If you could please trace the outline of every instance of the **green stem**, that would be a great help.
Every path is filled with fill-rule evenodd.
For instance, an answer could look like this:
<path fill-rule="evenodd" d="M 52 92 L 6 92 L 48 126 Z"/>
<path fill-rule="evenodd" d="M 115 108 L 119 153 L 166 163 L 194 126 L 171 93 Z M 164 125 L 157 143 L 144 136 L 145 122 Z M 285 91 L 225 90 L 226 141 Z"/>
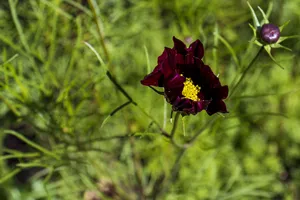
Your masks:
<path fill-rule="evenodd" d="M 125 103 L 118 107 L 110 113 L 110 116 L 112 116 L 120 110 L 133 102 L 129 101 Z"/>
<path fill-rule="evenodd" d="M 207 128 L 214 123 L 217 118 L 217 116 L 214 116 L 214 118 L 210 120 L 196 133 L 188 142 L 184 144 L 184 147 L 187 148 L 193 144 L 196 140 L 203 132 Z"/>
<path fill-rule="evenodd" d="M 231 92 L 229 96 L 230 98 L 233 95 L 237 88 L 243 80 L 245 77 L 247 73 L 251 68 L 263 50 L 265 48 L 262 46 L 256 55 L 245 69 L 242 73 L 241 77 L 240 78 L 233 88 L 232 88 Z"/>
<path fill-rule="evenodd" d="M 113 83 L 117 88 L 129 101 L 135 105 L 136 105 L 136 101 L 135 103 L 130 96 L 117 81 L 108 70 L 106 73 L 107 76 Z"/>
<path fill-rule="evenodd" d="M 180 113 L 178 112 L 176 112 L 175 118 L 173 123 L 173 127 L 170 134 L 171 139 L 173 139 L 174 135 L 175 134 L 178 122 L 178 120 Z"/>
<path fill-rule="evenodd" d="M 106 56 L 108 63 L 110 60 L 109 54 L 104 41 L 104 37 L 102 33 L 100 23 L 98 19 L 98 18 L 94 4 L 94 1 L 92 0 L 88 0 L 88 2 L 91 8 L 94 18 L 95 21 L 97 26 L 97 30 L 100 38 L 100 42 L 103 48 L 105 56 Z"/>
<path fill-rule="evenodd" d="M 130 103 L 139 108 L 140 110 L 141 111 L 156 124 L 161 131 L 163 136 L 167 137 L 168 139 L 170 136 L 170 135 L 160 127 L 159 123 L 151 116 L 140 107 L 133 99 L 125 90 L 112 75 L 107 69 L 106 76 L 107 74 L 107 76 L 120 92 L 127 98 L 129 102 L 125 103 L 126 104 L 125 106 L 130 104 Z M 121 105 L 124 106 L 124 105 L 125 104 Z"/>
<path fill-rule="evenodd" d="M 32 147 L 38 150 L 46 155 L 47 155 L 54 158 L 58 160 L 60 160 L 60 157 L 56 154 L 45 148 L 35 143 L 28 139 L 24 136 L 21 134 L 11 130 L 4 130 L 5 135 L 6 134 L 9 134 L 14 136 L 26 143 Z"/>

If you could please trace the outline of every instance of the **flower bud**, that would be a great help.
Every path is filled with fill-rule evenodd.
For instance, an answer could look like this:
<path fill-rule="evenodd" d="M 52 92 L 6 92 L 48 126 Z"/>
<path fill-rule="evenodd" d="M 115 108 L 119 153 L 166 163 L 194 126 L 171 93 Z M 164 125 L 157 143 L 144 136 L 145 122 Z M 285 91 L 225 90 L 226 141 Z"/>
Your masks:
<path fill-rule="evenodd" d="M 261 39 L 265 42 L 269 44 L 271 44 L 275 43 L 279 40 L 280 36 L 280 32 L 279 28 L 275 25 L 271 24 L 264 24 L 261 28 L 260 33 Z"/>

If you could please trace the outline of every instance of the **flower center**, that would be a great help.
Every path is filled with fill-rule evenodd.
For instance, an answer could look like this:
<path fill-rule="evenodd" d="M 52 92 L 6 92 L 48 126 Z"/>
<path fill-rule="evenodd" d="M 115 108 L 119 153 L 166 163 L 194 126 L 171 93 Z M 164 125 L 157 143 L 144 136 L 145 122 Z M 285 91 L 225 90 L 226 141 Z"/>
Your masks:
<path fill-rule="evenodd" d="M 186 78 L 185 82 L 184 83 L 184 87 L 182 91 L 182 94 L 185 98 L 190 99 L 194 101 L 199 101 L 200 99 L 198 98 L 198 94 L 200 91 L 200 87 L 198 85 L 194 85 L 192 80 L 190 79 L 192 78 Z"/>

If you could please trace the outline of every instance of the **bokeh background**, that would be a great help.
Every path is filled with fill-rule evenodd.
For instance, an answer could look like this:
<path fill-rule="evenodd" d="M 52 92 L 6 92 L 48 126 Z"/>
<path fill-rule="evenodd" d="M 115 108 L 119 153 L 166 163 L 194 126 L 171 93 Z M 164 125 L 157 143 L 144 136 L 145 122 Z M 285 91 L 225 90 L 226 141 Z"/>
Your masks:
<path fill-rule="evenodd" d="M 183 144 L 201 131 L 201 135 L 185 150 L 180 149 L 161 133 L 161 127 L 169 133 L 173 125 L 170 121 L 171 108 L 160 95 L 140 84 L 140 80 L 156 66 L 157 59 L 165 46 L 173 47 L 172 37 L 175 36 L 188 44 L 197 39 L 201 40 L 205 47 L 204 61 L 219 77 L 222 84 L 228 85 L 230 90 L 241 73 L 258 51 L 259 47 L 251 43 L 254 34 L 248 24 L 252 22 L 251 13 L 245 0 L 165 0 L 1 0 L 0 7 L 0 199 L 41 199 L 169 199 L 196 199 L 251 199 L 300 200 L 300 93 L 299 40 L 295 38 L 282 43 L 293 51 L 273 48 L 272 53 L 285 70 L 279 68 L 270 58 L 266 52 L 262 53 L 233 96 L 225 101 L 229 114 L 208 116 L 205 112 L 179 119 L 175 139 L 178 144 Z M 263 19 L 257 5 L 266 11 L 271 7 L 270 22 L 279 26 L 291 20 L 282 32 L 283 36 L 298 35 L 300 30 L 300 0 L 280 0 L 274 1 L 250 0 L 251 4 L 260 19 Z M 107 75 L 106 69 L 138 105 L 130 103 L 116 112 L 112 112 L 128 100 Z"/>

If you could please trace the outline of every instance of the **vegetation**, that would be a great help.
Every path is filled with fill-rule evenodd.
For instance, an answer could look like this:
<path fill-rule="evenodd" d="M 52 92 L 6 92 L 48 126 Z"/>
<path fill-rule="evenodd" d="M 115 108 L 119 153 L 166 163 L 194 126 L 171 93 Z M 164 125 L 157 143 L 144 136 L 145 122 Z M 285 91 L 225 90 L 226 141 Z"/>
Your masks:
<path fill-rule="evenodd" d="M 247 1 L 192 0 L 87 0 L 8 0 L 0 2 L 0 180 L 0 199 L 18 200 L 49 199 L 165 199 L 170 200 L 179 199 L 237 199 L 241 200 L 254 199 L 300 199 L 300 124 L 299 104 L 300 70 L 299 66 L 300 44 L 297 36 L 300 26 L 299 2 L 295 0 L 270 1 L 250 0 L 253 11 L 249 9 Z M 225 101 L 228 113 L 217 113 L 210 116 L 204 111 L 183 117 L 174 113 L 171 118 L 172 107 L 163 97 L 139 82 L 157 66 L 157 58 L 163 51 L 164 47 L 173 47 L 173 35 L 188 44 L 198 39 L 203 43 L 205 52 L 203 60 L 219 78 L 222 85 L 228 85 L 229 95 Z M 254 11 L 259 21 L 265 19 L 258 6 L 265 12 L 269 22 L 279 27 L 286 23 L 280 37 L 291 36 L 293 37 L 280 43 L 293 51 L 266 45 L 261 48 L 254 43 L 253 18 Z"/>

